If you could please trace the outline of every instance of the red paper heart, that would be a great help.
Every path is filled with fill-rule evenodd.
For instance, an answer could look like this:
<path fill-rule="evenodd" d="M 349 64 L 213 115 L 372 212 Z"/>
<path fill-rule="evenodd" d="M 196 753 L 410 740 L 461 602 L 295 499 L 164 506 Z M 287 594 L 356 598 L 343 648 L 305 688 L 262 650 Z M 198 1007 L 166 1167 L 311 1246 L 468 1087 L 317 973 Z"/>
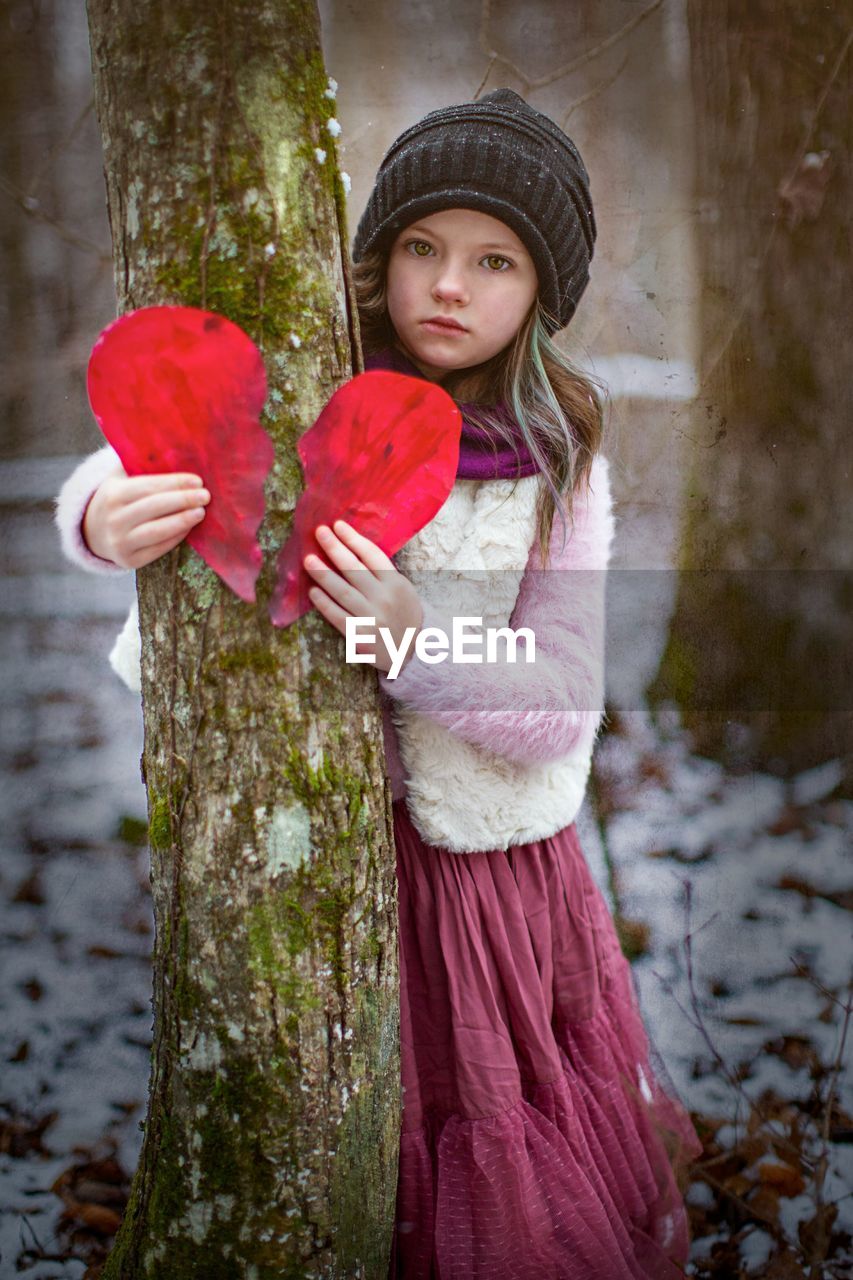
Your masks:
<path fill-rule="evenodd" d="M 130 312 L 107 327 L 94 345 L 88 367 L 88 391 L 91 407 L 104 436 L 116 450 L 128 475 L 188 472 L 199 474 L 212 495 L 203 520 L 186 535 L 186 540 L 242 600 L 253 601 L 263 555 L 255 536 L 264 515 L 264 482 L 274 458 L 274 444 L 258 421 L 266 396 L 266 378 L 261 356 L 254 343 L 238 326 L 219 315 L 195 308 L 161 305 Z"/>
<path fill-rule="evenodd" d="M 391 557 L 442 508 L 456 479 L 462 421 L 458 407 L 443 389 L 427 381 L 393 372 L 371 371 L 354 377 L 334 394 L 313 426 L 302 435 L 297 444 L 306 486 L 296 505 L 292 532 L 279 554 L 277 583 L 269 606 L 273 625 L 286 626 L 313 607 L 306 592 L 313 583 L 302 562 L 310 551 L 325 559 L 313 533 L 316 527 L 342 518 Z"/>

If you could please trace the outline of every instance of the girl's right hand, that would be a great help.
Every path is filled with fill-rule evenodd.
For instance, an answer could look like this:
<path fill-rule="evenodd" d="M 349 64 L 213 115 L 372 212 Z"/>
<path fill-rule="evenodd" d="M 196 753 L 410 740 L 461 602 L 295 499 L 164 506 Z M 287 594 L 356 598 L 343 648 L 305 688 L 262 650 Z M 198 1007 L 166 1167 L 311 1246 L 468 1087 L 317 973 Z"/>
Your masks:
<path fill-rule="evenodd" d="M 200 476 L 189 473 L 170 473 L 129 477 L 122 467 L 100 484 L 90 500 L 83 519 L 82 532 L 86 544 L 95 555 L 128 569 L 136 569 L 148 564 L 174 548 L 203 517 L 210 495 Z"/>

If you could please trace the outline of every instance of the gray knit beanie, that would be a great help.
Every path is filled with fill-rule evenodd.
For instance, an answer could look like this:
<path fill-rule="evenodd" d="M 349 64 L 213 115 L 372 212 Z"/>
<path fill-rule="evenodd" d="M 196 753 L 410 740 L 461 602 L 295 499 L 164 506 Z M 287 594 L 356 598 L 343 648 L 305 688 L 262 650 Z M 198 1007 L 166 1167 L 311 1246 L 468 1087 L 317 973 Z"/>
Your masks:
<path fill-rule="evenodd" d="M 370 197 L 355 234 L 352 256 L 357 263 L 371 249 L 387 250 L 400 231 L 423 215 L 454 207 L 477 209 L 501 220 L 514 230 L 529 251 L 538 272 L 540 300 L 545 310 L 550 334 L 568 324 L 587 285 L 596 232 L 587 171 L 575 144 L 548 118 L 506 87 L 475 101 L 433 111 L 401 134 L 384 156 Z"/>

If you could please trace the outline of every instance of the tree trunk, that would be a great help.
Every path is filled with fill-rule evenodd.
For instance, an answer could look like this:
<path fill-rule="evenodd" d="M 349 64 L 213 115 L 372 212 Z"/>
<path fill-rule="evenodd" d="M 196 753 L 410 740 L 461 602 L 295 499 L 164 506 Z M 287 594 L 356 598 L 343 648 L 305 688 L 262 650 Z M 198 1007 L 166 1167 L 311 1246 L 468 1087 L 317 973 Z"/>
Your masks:
<path fill-rule="evenodd" d="M 263 349 L 270 389 L 264 422 L 278 447 L 260 540 L 267 554 L 256 606 L 244 605 L 185 544 L 138 575 L 143 653 L 144 771 L 148 792 L 154 911 L 154 1039 L 148 1120 L 130 1204 L 105 1273 L 109 1280 L 169 1275 L 169 1280 L 386 1275 L 394 1209 L 399 1122 L 396 876 L 374 672 L 343 663 L 343 640 L 315 612 L 286 629 L 273 630 L 266 613 L 277 549 L 288 532 L 302 480 L 294 443 L 350 371 L 358 341 L 348 324 L 344 197 L 327 120 L 335 114 L 322 59 L 315 0 L 87 0 L 120 309 L 172 302 L 209 308 L 240 324 Z"/>
<path fill-rule="evenodd" d="M 749 761 L 788 774 L 850 749 L 850 549 L 853 530 L 850 435 L 853 393 L 849 370 L 853 324 L 849 272 L 849 217 L 853 205 L 851 75 L 852 0 L 816 7 L 807 0 L 757 0 L 749 5 L 692 0 L 688 4 L 697 120 L 697 201 L 702 288 L 703 377 L 693 422 L 687 429 L 694 443 L 679 597 L 671 639 L 652 696 L 675 697 L 701 748 L 724 756 L 744 742 Z"/>

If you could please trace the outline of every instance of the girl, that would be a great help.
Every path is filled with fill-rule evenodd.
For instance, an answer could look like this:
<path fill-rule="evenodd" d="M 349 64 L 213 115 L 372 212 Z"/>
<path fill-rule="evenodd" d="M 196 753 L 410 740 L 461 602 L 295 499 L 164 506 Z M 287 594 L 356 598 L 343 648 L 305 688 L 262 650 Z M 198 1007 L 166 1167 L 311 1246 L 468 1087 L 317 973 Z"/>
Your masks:
<path fill-rule="evenodd" d="M 652 1059 L 630 971 L 603 898 L 590 875 L 574 829 L 602 711 L 603 581 L 613 529 L 606 464 L 600 455 L 601 409 L 590 385 L 551 342 L 554 332 L 568 323 L 587 284 L 596 231 L 586 169 L 575 146 L 554 123 L 506 88 L 473 102 L 436 111 L 403 133 L 386 154 L 356 233 L 353 258 L 367 368 L 389 368 L 441 383 L 460 403 L 464 421 L 457 481 L 440 513 L 392 559 L 343 521 L 317 531 L 329 563 L 307 556 L 314 606 L 342 634 L 348 616 L 373 616 L 400 643 L 407 626 L 453 629 L 453 618 L 481 617 L 485 626 L 527 627 L 535 637 L 534 663 L 429 663 L 410 650 L 399 676 L 390 680 L 391 655 L 375 641 L 393 805 L 399 896 L 403 1113 L 392 1276 L 452 1280 L 663 1280 L 683 1274 L 689 1241 L 679 1177 L 701 1148 L 689 1119 Z M 66 552 L 80 564 L 106 572 L 143 565 L 174 547 L 203 513 L 209 496 L 198 476 L 127 477 L 108 447 L 81 464 L 59 495 L 58 520 Z M 138 689 L 138 629 L 130 620 L 111 660 Z"/>

